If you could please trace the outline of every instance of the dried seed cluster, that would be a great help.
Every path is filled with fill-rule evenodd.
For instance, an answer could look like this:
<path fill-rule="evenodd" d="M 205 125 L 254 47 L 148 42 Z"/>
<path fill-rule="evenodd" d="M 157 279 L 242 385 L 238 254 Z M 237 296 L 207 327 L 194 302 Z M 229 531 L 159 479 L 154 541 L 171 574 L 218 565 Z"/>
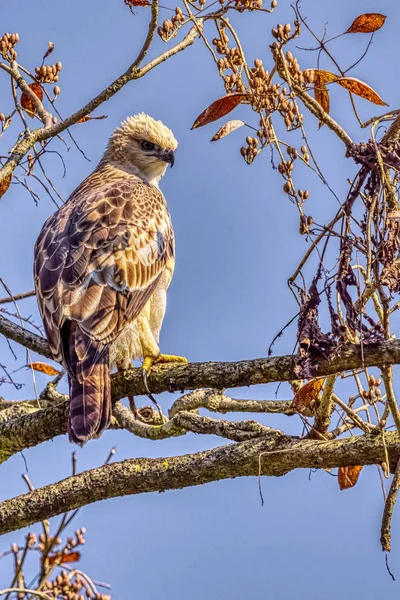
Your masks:
<path fill-rule="evenodd" d="M 158 27 L 158 33 L 163 41 L 167 41 L 174 37 L 181 26 L 185 20 L 185 16 L 184 16 L 181 8 L 177 7 L 175 10 L 175 14 L 170 21 L 169 18 L 163 22 L 163 25 Z"/>
<path fill-rule="evenodd" d="M 286 51 L 286 60 L 289 73 L 292 79 L 302 86 L 306 84 L 311 84 L 314 78 L 312 70 L 306 70 L 302 71 L 299 65 L 298 60 L 294 57 L 290 51 Z"/>
<path fill-rule="evenodd" d="M 14 49 L 14 46 L 18 43 L 20 38 L 18 33 L 14 33 L 10 34 L 6 32 L 0 39 L 0 52 L 5 60 L 15 60 L 17 57 L 17 53 Z"/>
<path fill-rule="evenodd" d="M 276 28 L 273 28 L 271 32 L 273 37 L 280 42 L 282 45 L 300 34 L 300 22 L 296 19 L 294 22 L 294 30 L 292 34 L 292 27 L 290 23 L 284 24 L 286 25 L 278 24 Z"/>
<path fill-rule="evenodd" d="M 363 390 L 362 395 L 363 399 L 368 401 L 373 402 L 380 399 L 382 393 L 380 387 L 382 383 L 381 378 L 376 378 L 372 375 L 369 375 L 368 382 L 369 390 Z"/>
<path fill-rule="evenodd" d="M 260 151 L 257 147 L 259 143 L 259 141 L 257 137 L 246 136 L 246 140 L 247 146 L 241 147 L 240 152 L 247 164 L 251 164 Z"/>
<path fill-rule="evenodd" d="M 41 83 L 54 83 L 58 81 L 59 77 L 59 73 L 62 68 L 62 62 L 57 62 L 56 64 L 48 65 L 44 65 L 35 68 L 35 79 Z"/>
<path fill-rule="evenodd" d="M 239 12 L 242 12 L 246 10 L 256 10 L 262 8 L 263 4 L 263 0 L 234 0 L 235 5 Z"/>
<path fill-rule="evenodd" d="M 243 58 L 241 51 L 236 47 L 228 48 L 229 39 L 225 27 L 221 26 L 219 29 L 219 37 L 212 40 L 212 42 L 216 49 L 217 53 L 224 56 L 218 60 L 219 72 L 224 82 L 225 89 L 227 93 L 237 92 L 242 93 L 246 92 L 246 88 L 242 80 Z M 230 69 L 233 72 L 230 74 L 225 74 L 224 72 Z"/>
<path fill-rule="evenodd" d="M 60 574 L 56 576 L 53 581 L 46 581 L 43 587 L 44 587 L 46 594 L 49 598 L 67 600 L 84 600 L 88 599 L 97 600 L 112 600 L 110 595 L 96 593 L 92 588 L 87 579 L 83 577 L 80 573 L 69 573 L 65 570 L 62 570 Z"/>

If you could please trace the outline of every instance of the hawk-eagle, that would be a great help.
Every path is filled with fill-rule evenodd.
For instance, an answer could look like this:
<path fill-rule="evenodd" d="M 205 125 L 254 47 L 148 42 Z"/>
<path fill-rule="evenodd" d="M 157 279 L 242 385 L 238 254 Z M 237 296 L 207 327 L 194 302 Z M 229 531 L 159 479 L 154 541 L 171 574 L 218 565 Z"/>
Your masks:
<path fill-rule="evenodd" d="M 155 362 L 187 359 L 159 353 L 158 340 L 166 306 L 166 294 L 173 274 L 175 258 L 174 234 L 165 199 L 157 185 L 169 165 L 174 165 L 174 152 L 178 144 L 170 129 L 160 122 L 142 113 L 126 119 L 112 134 L 103 156 L 95 170 L 81 183 L 62 207 L 47 219 L 37 240 L 34 253 L 34 277 L 38 304 L 53 357 L 66 366 L 69 375 L 70 403 L 68 433 L 71 441 L 80 444 L 99 435 L 108 426 L 111 415 L 110 368 L 127 368 L 135 358 L 143 358 L 144 374 Z"/>

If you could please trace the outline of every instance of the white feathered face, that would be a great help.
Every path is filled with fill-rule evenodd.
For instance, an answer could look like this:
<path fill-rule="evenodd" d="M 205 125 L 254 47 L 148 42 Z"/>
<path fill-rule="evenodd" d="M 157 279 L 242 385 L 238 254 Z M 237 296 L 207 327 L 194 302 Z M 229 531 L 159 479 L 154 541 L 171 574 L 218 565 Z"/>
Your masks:
<path fill-rule="evenodd" d="M 164 166 L 164 170 L 169 164 L 173 167 L 175 157 L 173 148 L 168 147 L 164 147 L 152 141 L 146 137 L 142 139 L 131 136 L 127 145 L 126 150 L 127 155 L 134 165 L 141 169 L 145 169 L 158 163 L 163 163 L 159 166 Z"/>
<path fill-rule="evenodd" d="M 161 121 L 157 121 L 142 113 L 129 118 L 118 127 L 111 136 L 106 153 L 126 166 L 130 166 L 139 171 L 141 175 L 149 181 L 158 180 L 163 176 L 169 164 L 173 167 L 177 142 L 170 129 L 165 126 Z"/>

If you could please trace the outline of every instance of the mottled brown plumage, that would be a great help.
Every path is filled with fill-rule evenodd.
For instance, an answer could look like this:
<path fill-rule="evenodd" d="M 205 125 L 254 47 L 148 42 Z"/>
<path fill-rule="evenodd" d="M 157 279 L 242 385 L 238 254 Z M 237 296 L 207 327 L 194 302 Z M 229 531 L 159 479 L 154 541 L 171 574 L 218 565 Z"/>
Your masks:
<path fill-rule="evenodd" d="M 163 124 L 142 114 L 128 119 L 111 137 L 106 151 L 97 168 L 73 193 L 66 203 L 46 221 L 36 243 L 34 271 L 37 298 L 50 347 L 55 360 L 62 362 L 68 370 L 70 385 L 70 405 L 69 436 L 72 442 L 82 443 L 102 432 L 110 424 L 111 400 L 109 369 L 114 366 L 126 368 L 135 357 L 150 356 L 156 361 L 159 355 L 158 338 L 165 310 L 166 293 L 174 268 L 174 236 L 170 218 L 164 197 L 158 188 L 158 183 L 169 162 L 173 163 L 173 151 L 177 145 L 171 133 Z"/>

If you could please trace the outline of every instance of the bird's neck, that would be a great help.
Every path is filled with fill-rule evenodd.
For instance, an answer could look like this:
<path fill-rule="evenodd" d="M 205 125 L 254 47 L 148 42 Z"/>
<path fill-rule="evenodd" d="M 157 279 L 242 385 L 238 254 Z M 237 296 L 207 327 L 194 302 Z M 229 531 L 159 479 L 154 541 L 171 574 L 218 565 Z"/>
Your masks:
<path fill-rule="evenodd" d="M 165 173 L 167 166 L 167 164 L 160 161 L 148 165 L 144 168 L 140 168 L 128 161 L 116 161 L 109 158 L 106 153 L 100 161 L 96 170 L 103 169 L 109 167 L 117 169 L 138 177 L 148 184 L 153 186 L 158 187 L 161 179 Z"/>

